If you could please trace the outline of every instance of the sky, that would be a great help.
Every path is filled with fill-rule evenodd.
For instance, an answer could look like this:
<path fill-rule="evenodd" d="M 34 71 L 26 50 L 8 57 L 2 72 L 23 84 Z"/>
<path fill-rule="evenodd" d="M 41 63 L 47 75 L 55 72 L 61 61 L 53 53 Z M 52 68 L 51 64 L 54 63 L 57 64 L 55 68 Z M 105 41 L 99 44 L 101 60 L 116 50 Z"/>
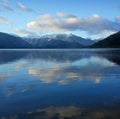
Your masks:
<path fill-rule="evenodd" d="M 65 33 L 67 34 L 71 33 L 85 38 L 98 39 L 104 38 L 111 34 L 112 34 L 119 31 L 120 29 L 120 0 L 0 0 L 0 32 L 2 32 L 19 35 L 20 36 L 36 36 L 40 35 Z"/>

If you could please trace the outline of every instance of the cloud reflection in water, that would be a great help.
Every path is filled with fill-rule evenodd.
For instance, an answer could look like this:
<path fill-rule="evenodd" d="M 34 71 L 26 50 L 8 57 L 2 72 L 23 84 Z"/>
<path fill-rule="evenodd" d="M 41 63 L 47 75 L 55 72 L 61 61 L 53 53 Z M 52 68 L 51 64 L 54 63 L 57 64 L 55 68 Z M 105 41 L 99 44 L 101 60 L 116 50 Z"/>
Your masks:
<path fill-rule="evenodd" d="M 0 119 L 9 119 L 7 118 L 12 119 L 108 119 L 106 118 L 111 119 L 118 119 L 120 115 L 119 110 L 120 112 L 120 110 L 102 109 L 91 109 L 81 108 L 74 106 L 67 106 L 65 107 L 49 107 L 41 109 L 41 108 L 36 109 L 31 111 L 29 111 L 20 115 L 19 114 L 17 115 L 18 114 L 11 116 L 4 116 Z"/>
<path fill-rule="evenodd" d="M 65 84 L 67 84 L 74 81 L 82 80 L 86 79 L 91 80 L 96 83 L 100 83 L 102 79 L 104 79 L 106 76 L 111 75 L 111 71 L 113 71 L 116 64 L 109 61 L 104 58 L 97 57 L 93 57 L 93 56 L 89 58 L 84 58 L 77 61 L 73 62 L 68 65 L 54 65 L 50 67 L 40 67 L 40 66 L 29 70 L 28 73 L 32 75 L 37 76 L 41 82 L 46 83 L 50 83 L 57 82 L 62 85 Z"/>

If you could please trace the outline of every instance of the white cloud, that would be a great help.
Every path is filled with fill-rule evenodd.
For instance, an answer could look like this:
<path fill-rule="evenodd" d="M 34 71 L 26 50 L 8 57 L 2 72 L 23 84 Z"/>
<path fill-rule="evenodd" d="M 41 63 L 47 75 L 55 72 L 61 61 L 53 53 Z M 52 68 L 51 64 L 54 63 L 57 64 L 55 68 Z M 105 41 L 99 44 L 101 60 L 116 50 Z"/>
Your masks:
<path fill-rule="evenodd" d="M 14 28 L 13 30 L 17 33 L 23 35 L 34 35 L 36 34 L 27 30 L 18 28 Z"/>
<path fill-rule="evenodd" d="M 50 14 L 43 14 L 38 17 L 38 18 L 42 20 L 42 19 L 45 20 L 43 19 L 47 20 L 49 20 L 47 19 L 51 20 L 55 18 Z"/>
<path fill-rule="evenodd" d="M 119 23 L 115 21 L 111 21 L 107 19 L 102 18 L 102 17 L 97 14 L 94 14 L 86 18 L 81 18 L 81 17 L 69 14 L 59 12 L 54 16 L 50 14 L 46 14 L 40 15 L 37 19 L 37 20 L 29 22 L 28 24 L 27 22 L 27 27 L 33 29 L 35 29 L 43 31 L 43 30 L 46 31 L 52 31 L 56 32 L 65 31 L 75 31 L 77 30 L 84 31 L 91 34 L 97 34 L 101 33 L 105 31 L 111 31 L 116 32 L 120 30 L 120 23 Z"/>
<path fill-rule="evenodd" d="M 0 17 L 0 22 L 5 24 L 9 24 L 9 20 L 1 16 Z"/>
<path fill-rule="evenodd" d="M 62 12 L 58 12 L 56 13 L 58 17 L 68 18 L 77 17 L 75 15 L 67 14 Z"/>
<path fill-rule="evenodd" d="M 22 10 L 29 12 L 34 12 L 34 10 L 26 6 L 20 2 L 18 2 L 18 7 Z"/>

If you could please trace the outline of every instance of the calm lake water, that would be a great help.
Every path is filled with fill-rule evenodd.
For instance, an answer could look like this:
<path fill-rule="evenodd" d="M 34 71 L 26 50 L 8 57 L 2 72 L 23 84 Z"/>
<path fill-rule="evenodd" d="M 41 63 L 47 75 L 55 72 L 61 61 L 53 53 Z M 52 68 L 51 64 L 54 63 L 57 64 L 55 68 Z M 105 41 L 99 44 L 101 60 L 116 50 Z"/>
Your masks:
<path fill-rule="evenodd" d="M 94 50 L 86 49 L 80 50 L 0 50 L 0 119 L 120 119 L 120 50 L 106 49 L 108 50 L 102 49 L 103 50 L 98 49 Z"/>

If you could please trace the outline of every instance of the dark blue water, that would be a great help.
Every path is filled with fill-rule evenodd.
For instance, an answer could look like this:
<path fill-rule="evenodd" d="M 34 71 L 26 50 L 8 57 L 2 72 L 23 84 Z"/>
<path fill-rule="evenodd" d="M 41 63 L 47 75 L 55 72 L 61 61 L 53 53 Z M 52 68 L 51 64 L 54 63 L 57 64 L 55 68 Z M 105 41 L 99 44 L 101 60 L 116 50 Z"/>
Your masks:
<path fill-rule="evenodd" d="M 120 49 L 112 50 L 114 49 L 101 49 L 94 50 L 85 49 L 81 50 L 0 50 L 0 119 L 6 119 L 10 118 L 15 119 L 95 119 L 99 118 L 101 119 L 105 118 L 116 119 L 120 116 L 119 111 L 120 113 Z"/>

